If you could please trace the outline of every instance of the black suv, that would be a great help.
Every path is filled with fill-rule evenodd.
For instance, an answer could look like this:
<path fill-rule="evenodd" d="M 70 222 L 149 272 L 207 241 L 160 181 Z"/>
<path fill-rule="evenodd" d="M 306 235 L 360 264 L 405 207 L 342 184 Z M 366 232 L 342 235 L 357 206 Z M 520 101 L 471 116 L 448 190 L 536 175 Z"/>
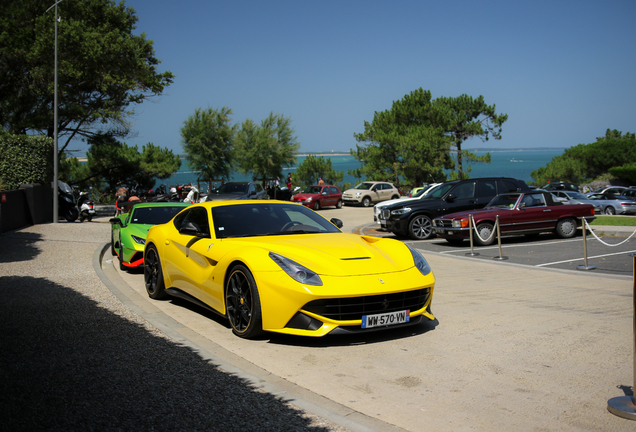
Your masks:
<path fill-rule="evenodd" d="M 511 178 L 478 178 L 474 179 L 459 180 L 443 183 L 428 193 L 424 199 L 412 201 L 399 202 L 384 208 L 380 217 L 380 223 L 387 230 L 398 235 L 404 235 L 416 240 L 424 240 L 433 237 L 432 219 L 447 214 L 456 212 L 482 208 L 486 206 L 494 196 L 502 193 L 531 190 L 524 181 Z"/>

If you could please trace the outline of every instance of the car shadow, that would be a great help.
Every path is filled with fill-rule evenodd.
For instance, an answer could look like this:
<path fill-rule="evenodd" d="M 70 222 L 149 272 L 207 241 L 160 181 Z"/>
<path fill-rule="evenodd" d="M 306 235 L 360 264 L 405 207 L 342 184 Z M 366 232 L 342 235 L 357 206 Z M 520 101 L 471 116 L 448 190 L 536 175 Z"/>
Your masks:
<path fill-rule="evenodd" d="M 390 328 L 374 331 L 361 331 L 356 333 L 333 335 L 328 334 L 319 338 L 272 333 L 267 335 L 270 344 L 301 346 L 311 348 L 344 347 L 380 343 L 400 339 L 405 339 L 421 335 L 434 330 L 440 322 L 436 319 L 432 321 L 428 320 L 418 324 L 410 326 L 394 328 Z"/>

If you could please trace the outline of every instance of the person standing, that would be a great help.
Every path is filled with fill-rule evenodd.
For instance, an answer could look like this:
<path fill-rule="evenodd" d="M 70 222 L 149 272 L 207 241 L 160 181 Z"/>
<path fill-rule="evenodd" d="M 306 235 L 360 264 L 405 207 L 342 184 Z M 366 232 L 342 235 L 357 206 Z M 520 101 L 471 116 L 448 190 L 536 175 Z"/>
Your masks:
<path fill-rule="evenodd" d="M 288 189 L 291 190 L 292 184 L 292 180 L 291 173 L 288 173 L 288 175 L 286 179 L 286 184 Z"/>

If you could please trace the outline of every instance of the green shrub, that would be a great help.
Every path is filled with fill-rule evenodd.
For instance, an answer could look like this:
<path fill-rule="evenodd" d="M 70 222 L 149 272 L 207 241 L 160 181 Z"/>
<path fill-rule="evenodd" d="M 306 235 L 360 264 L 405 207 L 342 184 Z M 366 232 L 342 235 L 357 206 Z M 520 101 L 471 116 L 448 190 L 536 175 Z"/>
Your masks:
<path fill-rule="evenodd" d="M 4 134 L 0 136 L 0 185 L 9 190 L 16 189 L 22 184 L 45 183 L 52 181 L 53 173 L 53 139 L 45 136 L 12 135 Z"/>

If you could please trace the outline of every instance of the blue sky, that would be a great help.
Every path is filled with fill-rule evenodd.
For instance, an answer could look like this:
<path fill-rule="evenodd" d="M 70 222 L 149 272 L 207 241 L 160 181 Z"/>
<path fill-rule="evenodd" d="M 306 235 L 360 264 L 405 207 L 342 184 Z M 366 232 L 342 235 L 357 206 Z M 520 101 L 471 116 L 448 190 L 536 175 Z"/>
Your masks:
<path fill-rule="evenodd" d="M 291 118 L 302 151 L 347 151 L 357 145 L 352 134 L 364 131 L 364 120 L 371 121 L 375 112 L 390 109 L 392 102 L 421 87 L 432 92 L 433 97 L 484 96 L 485 101 L 510 117 L 503 127 L 503 138 L 482 143 L 478 137 L 466 142 L 466 147 L 518 148 L 563 147 L 592 142 L 608 128 L 636 133 L 636 1 L 377 1 L 233 0 L 229 1 L 191 0 L 126 0 L 139 16 L 137 31 L 153 41 L 161 72 L 168 69 L 177 76 L 161 97 L 137 107 L 133 127 L 138 136 L 124 140 L 130 145 L 154 144 L 181 152 L 180 127 L 197 108 L 231 107 L 235 124 L 249 118 L 259 123 L 271 112 Z"/>

